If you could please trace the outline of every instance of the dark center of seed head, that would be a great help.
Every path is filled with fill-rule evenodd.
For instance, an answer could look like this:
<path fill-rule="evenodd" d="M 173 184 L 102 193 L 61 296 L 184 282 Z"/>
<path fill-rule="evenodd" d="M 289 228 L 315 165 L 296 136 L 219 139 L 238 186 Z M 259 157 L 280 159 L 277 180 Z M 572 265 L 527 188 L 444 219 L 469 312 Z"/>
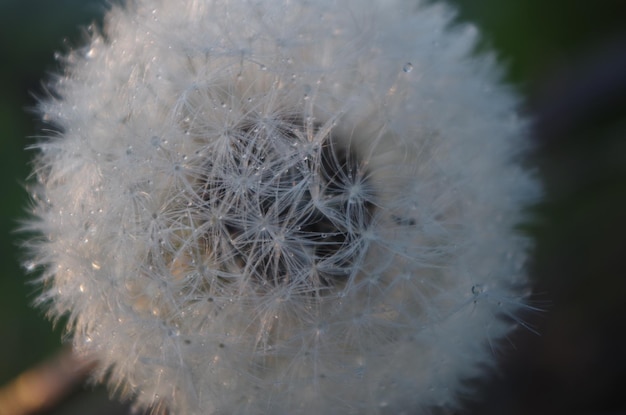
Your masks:
<path fill-rule="evenodd" d="M 352 275 L 363 254 L 365 243 L 362 235 L 371 222 L 374 211 L 374 193 L 364 165 L 349 144 L 331 135 L 319 137 L 319 128 L 307 126 L 300 118 L 282 118 L 264 122 L 250 122 L 242 124 L 228 133 L 227 145 L 216 146 L 207 167 L 207 175 L 202 184 L 203 207 L 212 215 L 217 212 L 220 220 L 212 226 L 211 237 L 207 238 L 210 250 L 217 254 L 224 272 L 248 276 L 258 283 L 274 285 L 289 284 L 303 292 L 319 293 L 323 288 L 340 284 Z"/>

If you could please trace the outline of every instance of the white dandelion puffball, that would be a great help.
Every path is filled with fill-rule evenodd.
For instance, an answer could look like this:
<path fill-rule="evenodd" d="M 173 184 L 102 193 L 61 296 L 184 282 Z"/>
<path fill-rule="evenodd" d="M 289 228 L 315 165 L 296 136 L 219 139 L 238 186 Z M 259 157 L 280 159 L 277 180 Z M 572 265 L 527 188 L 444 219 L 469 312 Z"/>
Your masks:
<path fill-rule="evenodd" d="M 67 317 L 68 333 L 78 354 L 97 357 L 101 368 L 95 375 L 142 408 L 151 406 L 173 414 L 421 414 L 433 407 L 454 406 L 464 381 L 478 376 L 494 359 L 493 348 L 516 324 L 517 313 L 524 305 L 526 280 L 524 263 L 530 243 L 513 228 L 525 219 L 522 209 L 537 195 L 536 181 L 518 164 L 525 151 L 527 122 L 516 115 L 517 97 L 501 84 L 493 57 L 472 55 L 478 35 L 473 27 L 449 27 L 453 14 L 448 7 L 401 0 L 132 0 L 109 9 L 102 32 L 92 29 L 89 44 L 63 57 L 65 70 L 51 82 L 50 95 L 38 106 L 50 129 L 37 146 L 34 216 L 28 227 L 41 236 L 32 242 L 30 268 L 42 269 L 40 301 L 54 318 Z"/>

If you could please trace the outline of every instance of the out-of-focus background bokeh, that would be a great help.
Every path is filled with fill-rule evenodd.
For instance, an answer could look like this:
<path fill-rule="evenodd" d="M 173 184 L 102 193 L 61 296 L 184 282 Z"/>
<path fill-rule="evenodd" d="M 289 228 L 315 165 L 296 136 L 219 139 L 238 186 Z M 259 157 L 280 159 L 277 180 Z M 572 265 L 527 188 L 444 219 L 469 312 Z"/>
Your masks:
<path fill-rule="evenodd" d="M 534 283 L 534 300 L 544 311 L 527 315 L 527 321 L 537 333 L 525 329 L 517 333 L 495 355 L 501 361 L 500 370 L 481 383 L 481 393 L 468 397 L 468 408 L 459 414 L 493 415 L 552 414 L 626 414 L 623 386 L 626 382 L 626 0 L 449 0 L 460 8 L 459 21 L 472 21 L 484 32 L 482 47 L 494 49 L 507 68 L 506 77 L 526 98 L 525 110 L 534 117 L 536 152 L 529 161 L 545 182 L 545 200 L 533 208 L 536 219 L 524 229 L 537 240 L 531 272 Z M 60 68 L 53 55 L 81 45 L 84 33 L 81 27 L 100 21 L 106 8 L 103 0 L 0 0 L 0 388 L 29 368 L 56 354 L 61 346 L 61 329 L 54 329 L 41 312 L 30 306 L 36 291 L 20 266 L 19 236 L 14 232 L 26 209 L 28 198 L 23 186 L 28 174 L 30 153 L 24 150 L 41 127 L 30 110 L 44 91 L 41 80 Z M 128 414 L 128 406 L 109 401 L 103 388 L 83 387 L 45 414 Z"/>

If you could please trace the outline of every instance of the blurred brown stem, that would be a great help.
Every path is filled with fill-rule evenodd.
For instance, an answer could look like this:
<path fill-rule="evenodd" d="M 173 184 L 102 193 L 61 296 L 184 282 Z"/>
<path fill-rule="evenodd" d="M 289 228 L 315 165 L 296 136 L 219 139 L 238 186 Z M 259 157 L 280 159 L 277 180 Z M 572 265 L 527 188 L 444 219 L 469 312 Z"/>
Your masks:
<path fill-rule="evenodd" d="M 79 385 L 84 381 L 95 365 L 95 361 L 81 358 L 73 354 L 70 347 L 63 349 L 50 359 L 24 372 L 7 384 L 0 388 L 0 415 L 26 415 L 39 413 L 56 405 L 68 395 Z"/>

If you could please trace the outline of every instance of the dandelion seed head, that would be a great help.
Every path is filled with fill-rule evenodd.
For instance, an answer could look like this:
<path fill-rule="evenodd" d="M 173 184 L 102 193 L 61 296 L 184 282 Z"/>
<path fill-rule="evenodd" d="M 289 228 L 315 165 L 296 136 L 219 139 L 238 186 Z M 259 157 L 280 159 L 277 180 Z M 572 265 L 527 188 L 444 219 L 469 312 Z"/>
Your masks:
<path fill-rule="evenodd" d="M 76 352 L 98 356 L 102 366 L 97 375 L 125 397 L 132 397 L 140 407 L 166 408 L 176 414 L 265 413 L 395 413 L 454 405 L 462 380 L 476 376 L 493 360 L 488 346 L 509 333 L 524 302 L 526 239 L 512 230 L 523 218 L 523 208 L 537 196 L 537 182 L 514 161 L 525 152 L 525 121 L 515 116 L 516 96 L 500 84 L 497 66 L 489 56 L 472 56 L 476 29 L 449 28 L 452 14 L 447 7 L 403 1 L 363 1 L 131 0 L 108 11 L 102 34 L 93 28 L 89 45 L 64 57 L 65 70 L 53 83 L 54 95 L 40 102 L 40 113 L 56 132 L 37 145 L 35 209 L 29 228 L 43 236 L 33 242 L 28 269 L 42 269 L 40 300 L 53 318 L 68 315 L 68 329 Z"/>

